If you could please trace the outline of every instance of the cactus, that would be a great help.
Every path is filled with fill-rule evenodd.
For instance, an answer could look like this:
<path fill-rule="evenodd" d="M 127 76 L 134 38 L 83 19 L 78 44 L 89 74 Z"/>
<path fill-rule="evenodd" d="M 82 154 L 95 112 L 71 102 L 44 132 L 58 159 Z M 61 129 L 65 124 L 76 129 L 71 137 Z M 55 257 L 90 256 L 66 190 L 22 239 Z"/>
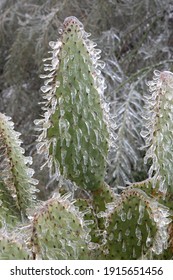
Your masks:
<path fill-rule="evenodd" d="M 57 188 L 52 196 L 45 202 L 38 201 L 35 197 L 35 179 L 31 178 L 33 173 L 32 169 L 28 169 L 27 164 L 31 162 L 31 158 L 24 157 L 23 151 L 20 146 L 21 142 L 18 137 L 18 133 L 14 131 L 14 126 L 8 117 L 0 113 L 0 153 L 1 157 L 0 180 L 0 201 L 2 205 L 0 215 L 1 228 L 0 237 L 0 259 L 138 259 L 147 258 L 152 259 L 171 258 L 172 250 L 172 187 L 171 183 L 172 157 L 170 144 L 172 137 L 172 95 L 173 73 L 156 71 L 153 81 L 149 83 L 149 94 L 146 100 L 146 127 L 141 134 L 145 139 L 147 150 L 145 158 L 145 163 L 150 157 L 152 162 L 149 171 L 149 176 L 146 180 L 130 184 L 122 189 L 118 186 L 111 187 L 105 182 L 106 164 L 108 160 L 109 147 L 114 143 L 116 148 L 116 138 L 112 131 L 113 126 L 109 117 L 108 105 L 105 100 L 104 93 L 105 84 L 100 69 L 105 65 L 100 59 L 100 50 L 95 49 L 95 44 L 90 40 L 81 23 L 74 17 L 67 17 L 63 24 L 58 41 L 50 43 L 51 51 L 51 57 L 44 60 L 45 62 L 44 69 L 47 73 L 41 76 L 45 81 L 41 89 L 45 100 L 43 110 L 45 111 L 42 119 L 34 121 L 41 133 L 38 137 L 37 151 L 44 156 L 45 161 L 41 168 L 47 164 L 50 170 L 50 177 L 58 181 Z M 11 212 L 9 204 L 13 205 L 15 211 Z"/>

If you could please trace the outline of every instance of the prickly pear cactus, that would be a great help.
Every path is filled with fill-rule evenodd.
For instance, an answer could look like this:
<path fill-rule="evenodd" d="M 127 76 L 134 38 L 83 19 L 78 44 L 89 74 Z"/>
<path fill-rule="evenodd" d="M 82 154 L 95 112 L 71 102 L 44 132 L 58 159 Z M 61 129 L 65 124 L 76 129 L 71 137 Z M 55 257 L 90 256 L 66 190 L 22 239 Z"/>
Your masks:
<path fill-rule="evenodd" d="M 0 172 L 0 225 L 2 229 L 0 233 L 0 259 L 74 259 L 114 259 L 171 258 L 173 238 L 172 221 L 172 159 L 172 122 L 173 116 L 172 111 L 173 73 L 156 71 L 153 81 L 149 83 L 150 94 L 147 102 L 146 128 L 142 133 L 148 148 L 145 160 L 152 159 L 152 163 L 149 171 L 149 178 L 142 182 L 133 183 L 120 192 L 117 185 L 112 189 L 104 181 L 105 170 L 107 159 L 108 147 L 112 139 L 112 128 L 108 116 L 108 107 L 105 102 L 103 94 L 105 86 L 100 70 L 105 64 L 99 60 L 100 50 L 95 49 L 95 44 L 88 38 L 89 34 L 84 31 L 83 26 L 75 17 L 68 17 L 63 23 L 59 40 L 50 44 L 52 49 L 50 58 L 45 59 L 45 74 L 41 77 L 46 79 L 42 88 L 45 112 L 43 119 L 34 121 L 41 133 L 38 138 L 37 148 L 39 153 L 43 153 L 50 170 L 50 175 L 59 180 L 59 186 L 74 185 L 71 195 L 60 195 L 63 188 L 58 189 L 56 194 L 45 202 L 38 202 L 33 209 L 35 189 L 33 185 L 37 182 L 32 177 L 33 171 L 26 166 L 32 159 L 23 157 L 23 151 L 20 146 L 21 142 L 13 128 L 13 124 L 5 115 L 0 114 L 0 157 L 1 161 Z M 19 224 L 13 232 L 5 226 L 9 223 L 13 225 L 22 220 L 20 216 L 28 217 L 23 224 Z M 10 203 L 14 209 L 9 208 Z M 79 191 L 81 187 L 81 197 Z"/>
<path fill-rule="evenodd" d="M 14 239 L 6 236 L 2 236 L 1 238 L 0 236 L 0 259 L 3 260 L 27 260 L 32 259 L 32 256 L 26 245 L 21 242 L 17 240 L 17 236 L 14 237 Z"/>
<path fill-rule="evenodd" d="M 144 116 L 145 120 L 145 128 L 141 134 L 144 138 L 148 147 L 148 149 L 145 158 L 145 162 L 151 158 L 152 160 L 152 164 L 149 171 L 149 178 L 153 177 L 153 188 L 157 184 L 157 180 L 160 179 L 159 190 L 164 194 L 166 194 L 167 189 L 173 193 L 173 187 L 172 183 L 173 179 L 172 165 L 173 159 L 173 148 L 172 148 L 173 130 L 173 73 L 166 71 L 161 72 L 155 71 L 154 75 L 153 80 L 148 82 L 150 94 L 146 95 L 146 115 Z"/>
<path fill-rule="evenodd" d="M 130 187 L 126 189 L 116 201 L 108 205 L 107 214 L 103 213 L 100 213 L 105 219 L 106 237 L 105 235 L 106 244 L 104 247 L 104 252 L 108 259 L 138 259 L 145 256 L 145 254 L 150 252 L 150 258 L 153 253 L 160 254 L 164 248 L 167 248 L 167 227 L 170 221 L 167 217 L 169 213 L 167 208 L 160 204 L 155 200 L 146 195 L 147 194 L 139 189 L 134 189 Z"/>
<path fill-rule="evenodd" d="M 82 212 L 79 212 L 72 201 L 68 200 L 68 195 L 59 197 L 55 197 L 45 202 L 43 206 L 34 214 L 31 227 L 32 227 L 32 230 L 30 242 L 30 247 L 32 248 L 32 252 L 35 259 L 85 259 L 89 258 L 90 254 L 87 244 L 90 240 L 89 231 L 84 221 L 82 216 Z"/>
<path fill-rule="evenodd" d="M 10 209 L 14 209 L 13 216 L 18 216 L 19 219 L 26 217 L 27 208 L 31 207 L 35 201 L 35 197 L 34 193 L 36 192 L 35 186 L 38 182 L 37 180 L 32 178 L 34 173 L 33 169 L 29 168 L 27 165 L 32 163 L 32 157 L 26 157 L 23 155 L 24 151 L 21 147 L 21 141 L 19 138 L 20 133 L 14 131 L 14 125 L 10 118 L 0 113 L 0 182 L 1 186 L 0 191 L 0 195 L 1 207 L 2 211 L 6 211 L 7 216 L 10 215 Z M 11 203 L 11 207 L 7 206 Z"/>
<path fill-rule="evenodd" d="M 14 200 L 9 191 L 6 187 L 4 183 L 0 181 L 0 228 L 7 226 L 15 226 L 20 220 L 20 215 L 21 215 L 19 210 L 16 206 L 15 200 Z"/>
<path fill-rule="evenodd" d="M 50 45 L 52 49 L 52 57 L 46 59 L 45 70 L 49 73 L 41 76 L 46 79 L 42 91 L 45 93 L 44 98 L 46 98 L 44 119 L 35 121 L 36 124 L 41 124 L 41 128 L 42 132 L 39 138 L 40 143 L 37 146 L 39 152 L 46 151 L 49 165 L 51 169 L 51 173 L 59 177 L 60 173 L 65 178 L 69 179 L 82 188 L 90 190 L 97 189 L 104 180 L 105 168 L 108 149 L 108 145 L 109 137 L 105 109 L 103 112 L 103 92 L 105 85 L 99 69 L 105 65 L 99 60 L 100 56 L 100 50 L 95 49 L 95 44 L 87 38 L 90 35 L 85 32 L 82 24 L 74 17 L 69 17 L 64 21 L 60 38 L 57 42 L 51 42 Z"/>

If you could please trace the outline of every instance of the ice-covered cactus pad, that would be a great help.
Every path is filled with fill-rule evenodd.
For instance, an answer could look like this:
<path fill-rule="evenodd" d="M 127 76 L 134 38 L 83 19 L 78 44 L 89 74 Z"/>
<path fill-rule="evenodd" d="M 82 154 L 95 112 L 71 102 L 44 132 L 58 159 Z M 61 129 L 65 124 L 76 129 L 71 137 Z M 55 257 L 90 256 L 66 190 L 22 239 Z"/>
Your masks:
<path fill-rule="evenodd" d="M 2 198 L 2 209 L 6 208 L 7 212 L 11 213 L 8 206 L 10 203 L 14 210 L 14 215 L 17 215 L 17 211 L 20 216 L 26 216 L 26 212 L 27 208 L 34 204 L 35 198 L 35 194 L 36 190 L 35 185 L 39 182 L 32 177 L 35 171 L 27 166 L 32 163 L 32 158 L 23 156 L 24 150 L 21 146 L 22 141 L 19 139 L 20 134 L 14 130 L 14 124 L 11 120 L 11 118 L 4 115 L 5 114 L 0 113 L 0 176 L 1 185 L 0 192 L 0 202 Z"/>
<path fill-rule="evenodd" d="M 145 122 L 145 127 L 141 134 L 144 138 L 148 149 L 145 157 L 145 161 L 151 158 L 152 160 L 152 164 L 149 171 L 149 177 L 153 177 L 155 180 L 155 183 L 153 179 L 153 187 L 155 187 L 159 178 L 160 183 L 159 190 L 165 195 L 167 189 L 172 192 L 173 192 L 172 182 L 173 178 L 173 163 L 173 150 L 172 146 L 173 132 L 173 73 L 166 71 L 161 72 L 156 70 L 154 74 L 153 80 L 148 82 L 149 92 L 146 96 L 146 112 L 144 116 Z"/>
<path fill-rule="evenodd" d="M 168 238 L 167 229 L 170 222 L 168 208 L 160 204 L 155 200 L 146 195 L 142 190 L 129 187 L 114 202 L 108 205 L 107 215 L 104 213 L 100 213 L 100 216 L 105 217 L 105 226 L 106 230 L 104 250 L 106 258 L 106 253 L 108 259 L 134 259 L 145 258 L 146 253 L 150 252 L 151 257 L 153 253 L 160 254 L 168 245 Z"/>
<path fill-rule="evenodd" d="M 44 69 L 47 73 L 40 77 L 45 78 L 44 86 L 41 88 L 44 94 L 45 102 L 44 111 L 44 119 L 35 121 L 36 125 L 41 125 L 42 132 L 39 137 L 37 148 L 40 153 L 45 152 L 47 158 L 47 162 L 51 170 L 51 175 L 59 176 L 61 174 L 65 178 L 69 179 L 81 187 L 87 189 L 97 189 L 103 181 L 108 148 L 109 136 L 107 124 L 107 113 L 108 109 L 103 96 L 105 85 L 100 69 L 104 67 L 104 63 L 99 60 L 101 51 L 95 48 L 96 44 L 88 39 L 89 34 L 85 32 L 82 24 L 74 17 L 68 17 L 64 22 L 60 34 L 60 39 L 56 42 L 50 42 L 51 51 L 52 57 L 45 59 L 45 65 Z"/>

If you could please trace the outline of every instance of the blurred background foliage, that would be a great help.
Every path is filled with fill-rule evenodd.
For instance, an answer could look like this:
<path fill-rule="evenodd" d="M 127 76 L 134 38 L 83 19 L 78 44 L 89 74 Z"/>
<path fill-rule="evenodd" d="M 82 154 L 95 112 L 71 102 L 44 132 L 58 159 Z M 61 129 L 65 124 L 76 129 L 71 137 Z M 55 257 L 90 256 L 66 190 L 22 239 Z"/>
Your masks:
<path fill-rule="evenodd" d="M 32 155 L 34 160 L 33 167 L 36 171 L 35 177 L 40 180 L 41 198 L 46 199 L 53 185 L 48 180 L 47 171 L 39 171 L 40 159 L 36 152 L 35 143 L 37 136 L 33 120 L 39 118 L 42 112 L 40 103 L 42 99 L 40 88 L 42 82 L 38 75 L 43 74 L 43 66 L 42 59 L 48 57 L 49 41 L 56 41 L 59 36 L 58 30 L 67 16 L 76 16 L 84 25 L 85 30 L 92 34 L 90 38 L 95 41 L 102 52 L 101 59 L 107 64 L 103 70 L 107 86 L 105 93 L 106 99 L 110 106 L 112 120 L 115 124 L 116 141 L 109 153 L 106 180 L 112 188 L 118 185 L 125 186 L 128 182 L 138 181 L 147 178 L 147 168 L 143 164 L 143 159 L 145 148 L 140 132 L 143 125 L 144 101 L 144 96 L 147 90 L 146 81 L 152 79 L 153 69 L 173 71 L 172 61 L 173 41 L 173 5 L 172 0 L 72 0 L 0 0 L 0 111 L 12 117 L 15 124 L 15 129 L 22 133 L 21 138 L 23 140 L 27 155 Z M 45 184 L 50 187 L 45 189 Z"/>

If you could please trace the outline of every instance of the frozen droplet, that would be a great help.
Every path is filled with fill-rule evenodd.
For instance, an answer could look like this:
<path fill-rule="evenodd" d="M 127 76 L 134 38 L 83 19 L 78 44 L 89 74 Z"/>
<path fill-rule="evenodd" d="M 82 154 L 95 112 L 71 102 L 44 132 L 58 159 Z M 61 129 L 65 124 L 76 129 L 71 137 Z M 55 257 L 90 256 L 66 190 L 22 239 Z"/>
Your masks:
<path fill-rule="evenodd" d="M 139 207 L 139 217 L 137 222 L 138 224 L 142 224 L 142 220 L 144 216 L 144 214 L 145 206 L 141 204 L 143 203 L 140 202 Z"/>
<path fill-rule="evenodd" d="M 65 114 L 65 110 L 61 109 L 60 110 L 60 115 L 62 118 Z"/>
<path fill-rule="evenodd" d="M 90 159 L 90 163 L 91 167 L 95 166 L 95 159 L 91 157 L 90 157 L 89 161 Z"/>
<path fill-rule="evenodd" d="M 71 139 L 71 135 L 68 133 L 66 133 L 66 139 L 65 137 L 66 142 L 66 146 L 69 147 L 70 147 Z"/>
<path fill-rule="evenodd" d="M 126 252 L 126 244 L 124 240 L 123 239 L 122 246 L 122 252 Z"/>
<path fill-rule="evenodd" d="M 58 32 L 60 35 L 63 34 L 63 28 L 59 28 L 58 31 Z"/>
<path fill-rule="evenodd" d="M 58 81 L 57 80 L 55 85 L 57 89 L 60 85 L 60 82 Z"/>
<path fill-rule="evenodd" d="M 54 76 L 55 72 L 56 71 L 53 71 L 47 74 L 42 74 L 41 73 L 40 78 L 44 79 L 45 78 L 50 78 Z"/>
<path fill-rule="evenodd" d="M 52 57 L 47 57 L 49 58 L 44 58 L 43 61 L 44 62 L 52 60 Z"/>
<path fill-rule="evenodd" d="M 61 118 L 59 121 L 59 125 L 60 133 L 62 134 L 66 134 L 69 129 L 70 125 L 70 124 L 67 119 L 65 119 Z"/>
<path fill-rule="evenodd" d="M 69 103 L 70 99 L 70 98 L 67 94 L 65 97 L 65 102 L 68 103 Z"/>
<path fill-rule="evenodd" d="M 49 45 L 52 49 L 59 49 L 57 48 L 61 47 L 62 43 L 61 41 L 55 41 L 57 42 L 51 41 L 50 40 Z"/>
<path fill-rule="evenodd" d="M 94 131 L 96 139 L 96 145 L 100 145 L 99 133 L 98 130 L 94 129 Z"/>
<path fill-rule="evenodd" d="M 80 115 L 81 111 L 82 108 L 80 103 L 78 102 L 77 104 L 76 102 L 76 106 L 77 114 Z"/>
<path fill-rule="evenodd" d="M 45 66 L 44 69 L 44 71 L 53 71 L 55 69 L 51 66 Z"/>
<path fill-rule="evenodd" d="M 86 93 L 89 94 L 90 92 L 90 87 L 89 89 L 86 85 Z"/>
<path fill-rule="evenodd" d="M 45 85 L 47 86 L 42 86 L 41 89 L 43 93 L 45 93 L 51 90 L 52 88 L 52 86 L 50 85 Z"/>
<path fill-rule="evenodd" d="M 116 230 L 118 227 L 118 223 L 116 222 L 113 229 Z"/>
<path fill-rule="evenodd" d="M 126 220 L 126 213 L 123 208 L 121 208 L 118 214 L 123 222 Z"/>
<path fill-rule="evenodd" d="M 124 223 L 126 220 L 126 213 L 123 211 L 121 214 L 121 219 Z"/>
<path fill-rule="evenodd" d="M 103 69 L 105 66 L 105 62 L 100 60 L 99 61 L 97 64 L 99 67 Z"/>
<path fill-rule="evenodd" d="M 135 232 L 137 239 L 141 240 L 142 239 L 142 235 L 141 231 L 137 225 Z"/>
<path fill-rule="evenodd" d="M 24 160 L 25 164 L 27 164 L 31 165 L 33 161 L 31 156 L 27 156 L 29 157 L 25 157 Z"/>
<path fill-rule="evenodd" d="M 85 176 L 85 180 L 87 184 L 88 183 L 90 182 L 90 178 L 87 176 Z"/>
<path fill-rule="evenodd" d="M 88 100 L 89 106 L 93 106 L 93 95 L 89 94 L 88 96 Z"/>
<path fill-rule="evenodd" d="M 110 233 L 108 237 L 108 238 L 111 242 L 114 238 L 114 234 L 112 233 Z"/>
<path fill-rule="evenodd" d="M 133 258 L 136 258 L 136 252 L 134 247 L 132 251 L 133 253 L 132 254 Z"/>
<path fill-rule="evenodd" d="M 61 95 L 61 97 L 59 97 L 58 101 L 60 106 L 61 105 L 64 103 L 64 99 Z"/>
<path fill-rule="evenodd" d="M 39 182 L 37 179 L 31 178 L 29 179 L 29 183 L 31 183 L 33 185 L 37 185 Z"/>
<path fill-rule="evenodd" d="M 132 217 L 132 211 L 130 207 L 127 213 L 127 218 L 129 221 Z"/>
<path fill-rule="evenodd" d="M 88 77 L 84 72 L 82 75 L 85 81 L 86 79 L 87 81 Z"/>
<path fill-rule="evenodd" d="M 68 167 L 65 165 L 63 165 L 63 176 L 66 177 L 67 177 L 68 171 L 67 173 Z"/>
<path fill-rule="evenodd" d="M 90 113 L 92 114 L 92 115 L 95 121 L 97 118 L 97 112 L 95 111 Z M 98 124 L 101 125 L 102 125 L 102 121 L 101 123 Z"/>
<path fill-rule="evenodd" d="M 27 167 L 26 172 L 29 177 L 32 177 L 35 172 L 34 171 L 32 168 L 28 168 Z"/>
<path fill-rule="evenodd" d="M 57 105 L 57 98 L 55 97 L 53 97 L 51 101 L 51 104 L 53 112 L 54 113 L 56 109 Z"/>
<path fill-rule="evenodd" d="M 93 242 L 89 242 L 88 245 L 89 250 L 95 250 L 99 248 L 99 244 Z"/>
<path fill-rule="evenodd" d="M 87 171 L 87 166 L 86 165 L 82 165 L 82 168 L 84 175 Z"/>
<path fill-rule="evenodd" d="M 87 130 L 88 135 L 90 135 L 90 126 L 88 122 L 86 120 L 85 123 Z"/>
<path fill-rule="evenodd" d="M 88 152 L 85 150 L 83 154 L 83 159 L 84 165 L 87 165 L 88 163 Z"/>
<path fill-rule="evenodd" d="M 75 127 L 78 123 L 78 116 L 74 114 L 73 114 L 72 118 L 73 116 L 73 120 Z"/>
<path fill-rule="evenodd" d="M 120 242 L 122 241 L 122 233 L 123 232 L 119 231 L 117 241 Z"/>
<path fill-rule="evenodd" d="M 152 243 L 152 238 L 151 237 L 147 237 L 146 242 L 146 247 L 150 247 Z"/>
<path fill-rule="evenodd" d="M 80 128 L 79 127 L 76 131 L 77 143 L 77 150 L 80 151 L 81 149 L 81 142 L 82 136 L 82 132 Z"/>
<path fill-rule="evenodd" d="M 102 218 L 106 216 L 105 212 L 102 211 L 98 213 L 97 216 L 98 218 Z"/>
<path fill-rule="evenodd" d="M 76 101 L 77 92 L 75 88 L 73 91 L 71 91 L 70 95 L 71 93 L 71 101 L 73 105 L 74 103 L 75 105 Z"/>
<path fill-rule="evenodd" d="M 127 236 L 129 236 L 130 232 L 130 229 L 126 229 L 125 234 Z"/>
<path fill-rule="evenodd" d="M 73 175 L 75 177 L 79 177 L 80 175 L 80 171 L 77 169 L 76 169 Z"/>
<path fill-rule="evenodd" d="M 53 58 L 52 61 L 52 65 L 54 68 L 58 68 L 57 67 L 59 64 L 59 59 L 57 58 Z"/>
<path fill-rule="evenodd" d="M 161 73 L 159 70 L 154 70 L 154 75 L 155 75 L 159 77 Z"/>

